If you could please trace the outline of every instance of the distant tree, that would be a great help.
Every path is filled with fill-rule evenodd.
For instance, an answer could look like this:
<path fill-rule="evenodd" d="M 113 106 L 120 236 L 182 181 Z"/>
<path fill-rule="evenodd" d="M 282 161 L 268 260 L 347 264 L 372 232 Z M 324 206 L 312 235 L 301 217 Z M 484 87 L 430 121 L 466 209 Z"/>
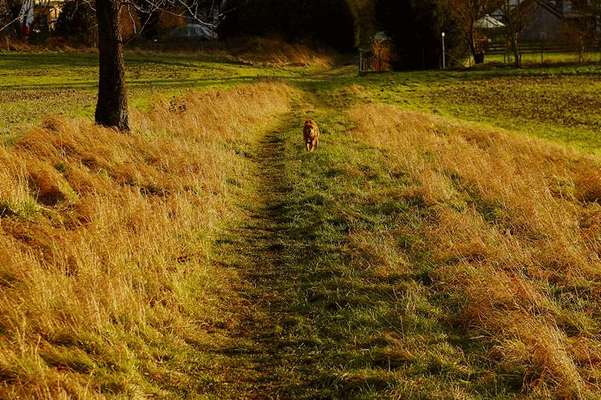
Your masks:
<path fill-rule="evenodd" d="M 10 22 L 10 16 L 8 2 L 5 0 L 0 0 L 0 28 L 4 27 L 4 26 Z"/>
<path fill-rule="evenodd" d="M 446 3 L 441 0 L 422 0 L 418 1 L 406 0 L 376 0 L 376 19 L 378 29 L 386 31 L 393 38 L 394 48 L 393 66 L 397 69 L 406 68 L 417 68 L 421 69 L 437 67 L 441 65 L 442 59 L 441 32 L 445 32 L 447 36 L 447 55 L 453 55 L 449 58 L 450 64 L 458 64 L 465 54 L 465 46 L 455 22 L 451 17 Z"/>
<path fill-rule="evenodd" d="M 378 24 L 377 19 L 377 0 L 346 0 L 349 6 L 353 16 L 354 22 L 355 39 L 357 47 L 367 47 L 371 41 L 373 34 L 376 33 Z"/>
<path fill-rule="evenodd" d="M 7 34 L 12 36 L 14 35 L 19 36 L 21 32 L 20 33 L 19 17 L 23 3 L 23 0 L 0 0 L 0 34 Z"/>
<path fill-rule="evenodd" d="M 503 0 L 446 0 L 445 3 L 446 8 L 452 15 L 465 40 L 469 50 L 476 63 L 483 63 L 483 50 L 480 45 L 481 34 L 477 26 L 477 22 L 487 15 L 499 9 L 503 4 Z"/>
<path fill-rule="evenodd" d="M 570 20 L 567 27 L 568 35 L 571 40 L 578 48 L 580 58 L 581 62 L 586 45 L 595 45 L 601 48 L 601 0 L 572 0 L 572 6 L 580 16 Z"/>
<path fill-rule="evenodd" d="M 601 0 L 572 0 L 572 4 L 573 8 L 585 15 L 592 17 L 593 19 L 597 19 L 601 17 Z M 597 25 L 599 22 L 597 20 Z"/>
<path fill-rule="evenodd" d="M 94 11 L 87 0 L 69 0 L 64 3 L 62 11 L 57 20 L 55 31 L 57 35 L 67 38 L 71 40 L 78 41 L 91 45 L 95 43 L 96 31 L 96 23 Z"/>
<path fill-rule="evenodd" d="M 347 3 L 356 0 L 252 0 L 240 1 L 232 4 L 237 8 L 227 16 L 220 30 L 223 37 L 232 37 L 253 35 L 258 36 L 275 36 L 294 42 L 307 40 L 327 45 L 342 51 L 348 51 L 355 46 L 354 30 L 355 16 L 356 9 Z M 362 17 L 367 18 L 367 14 L 363 12 Z"/>
<path fill-rule="evenodd" d="M 528 25 L 530 18 L 534 15 L 533 10 L 537 5 L 537 0 L 504 0 L 502 8 L 504 18 L 506 41 L 511 52 L 512 52 L 514 59 L 514 66 L 518 68 L 521 67 L 520 35 Z"/>
<path fill-rule="evenodd" d="M 9 6 L 7 1 L 5 0 L 0 0 L 0 38 L 7 35 L 6 31 L 11 21 L 10 12 Z"/>

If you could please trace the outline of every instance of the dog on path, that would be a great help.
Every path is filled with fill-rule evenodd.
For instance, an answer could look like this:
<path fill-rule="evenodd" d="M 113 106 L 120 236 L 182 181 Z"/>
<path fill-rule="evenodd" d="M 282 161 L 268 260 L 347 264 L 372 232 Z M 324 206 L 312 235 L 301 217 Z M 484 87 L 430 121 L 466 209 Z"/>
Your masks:
<path fill-rule="evenodd" d="M 304 126 L 304 140 L 307 151 L 312 152 L 317 149 L 319 142 L 320 131 L 317 123 L 313 120 L 306 120 Z"/>

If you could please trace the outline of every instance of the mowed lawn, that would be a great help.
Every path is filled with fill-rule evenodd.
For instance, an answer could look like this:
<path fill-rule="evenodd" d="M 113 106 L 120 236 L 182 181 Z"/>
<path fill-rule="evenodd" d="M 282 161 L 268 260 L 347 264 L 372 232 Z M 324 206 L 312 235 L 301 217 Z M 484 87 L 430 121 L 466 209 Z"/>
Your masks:
<path fill-rule="evenodd" d="M 0 398 L 389 399 L 599 399 L 601 384 L 601 190 L 599 120 L 598 66 L 404 72 L 358 77 L 354 68 L 269 67 L 219 62 L 194 56 L 129 53 L 128 60 L 133 130 L 127 135 L 92 125 L 96 63 L 94 54 L 1 55 L 0 113 L 5 141 L 0 148 L 0 289 Z M 319 122 L 323 138 L 316 154 L 303 151 L 302 124 L 307 117 Z"/>
<path fill-rule="evenodd" d="M 15 133 L 16 128 L 27 126 L 40 121 L 46 116 L 93 117 L 97 84 L 97 55 L 92 52 L 87 53 L 40 53 L 36 54 L 4 53 L 0 54 L 0 134 Z M 305 68 L 282 68 L 258 67 L 228 62 L 217 62 L 205 56 L 197 56 L 186 54 L 156 54 L 140 52 L 128 53 L 126 60 L 130 102 L 134 108 L 146 109 L 160 96 L 179 96 L 190 90 L 206 89 L 214 87 L 224 88 L 268 78 L 291 78 L 304 75 L 309 70 Z"/>
<path fill-rule="evenodd" d="M 132 52 L 127 55 L 127 73 L 131 104 L 134 108 L 147 109 L 159 97 L 183 95 L 186 91 L 218 87 L 222 88 L 269 79 L 305 84 L 317 81 L 324 90 L 324 95 L 346 98 L 344 91 L 352 90 L 355 99 L 393 104 L 403 108 L 451 116 L 470 121 L 492 125 L 569 144 L 590 152 L 597 152 L 601 147 L 601 99 L 601 82 L 598 78 L 601 68 L 599 64 L 531 66 L 518 70 L 507 67 L 486 67 L 474 70 L 441 72 L 435 71 L 394 73 L 358 78 L 354 67 L 350 66 L 326 72 L 317 67 L 280 67 L 265 65 L 257 66 L 218 61 L 205 55 Z M 30 125 L 50 115 L 63 115 L 71 117 L 92 117 L 94 112 L 97 77 L 97 55 L 91 53 L 53 53 L 25 54 L 5 53 L 0 55 L 0 134 L 15 133 L 15 128 Z"/>

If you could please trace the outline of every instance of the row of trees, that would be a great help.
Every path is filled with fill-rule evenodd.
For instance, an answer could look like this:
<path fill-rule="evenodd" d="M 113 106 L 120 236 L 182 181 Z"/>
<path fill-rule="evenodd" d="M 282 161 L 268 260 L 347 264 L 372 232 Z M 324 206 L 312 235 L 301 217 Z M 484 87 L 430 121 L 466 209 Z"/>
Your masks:
<path fill-rule="evenodd" d="M 124 8 L 132 9 L 142 18 L 141 25 L 145 26 L 157 11 L 162 10 L 187 15 L 199 23 L 213 26 L 222 25 L 221 30 L 226 34 L 264 34 L 277 33 L 293 41 L 308 36 L 329 44 L 341 50 L 348 50 L 355 46 L 361 46 L 377 30 L 384 29 L 390 33 L 406 67 L 436 67 L 440 56 L 439 34 L 443 29 L 450 32 L 449 44 L 458 43 L 455 25 L 457 20 L 461 22 L 461 27 L 473 26 L 475 20 L 494 5 L 494 0 L 422 0 L 418 2 L 407 0 L 162 0 L 97 0 L 93 3 L 86 3 L 87 0 L 75 0 L 70 3 L 78 9 L 93 10 L 97 27 L 97 41 L 99 53 L 99 88 L 95 118 L 97 123 L 127 131 L 129 127 L 121 22 Z M 23 0 L 0 0 L 10 7 L 13 17 Z M 473 33 L 466 29 L 470 45 L 475 42 Z M 223 23 L 224 10 L 230 11 L 229 18 Z M 83 26 L 90 25 L 89 19 L 83 18 L 80 22 Z M 64 30 L 74 25 L 62 23 Z M 63 18 L 70 15 L 64 12 Z"/>
<path fill-rule="evenodd" d="M 222 37 L 227 37 L 245 35 L 275 35 L 290 41 L 308 40 L 327 45 L 339 51 L 350 51 L 355 47 L 354 28 L 355 18 L 347 0 L 248 0 L 231 3 L 236 6 L 232 7 L 220 27 L 220 33 Z"/>

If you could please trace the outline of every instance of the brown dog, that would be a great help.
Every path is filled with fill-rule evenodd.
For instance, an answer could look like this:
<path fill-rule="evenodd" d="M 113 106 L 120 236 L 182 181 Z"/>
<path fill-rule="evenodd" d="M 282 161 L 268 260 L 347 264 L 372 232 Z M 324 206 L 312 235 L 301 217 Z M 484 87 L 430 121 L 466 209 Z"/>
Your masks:
<path fill-rule="evenodd" d="M 319 141 L 320 131 L 318 126 L 316 122 L 312 120 L 306 120 L 304 126 L 304 139 L 307 151 L 311 152 L 318 148 Z"/>

